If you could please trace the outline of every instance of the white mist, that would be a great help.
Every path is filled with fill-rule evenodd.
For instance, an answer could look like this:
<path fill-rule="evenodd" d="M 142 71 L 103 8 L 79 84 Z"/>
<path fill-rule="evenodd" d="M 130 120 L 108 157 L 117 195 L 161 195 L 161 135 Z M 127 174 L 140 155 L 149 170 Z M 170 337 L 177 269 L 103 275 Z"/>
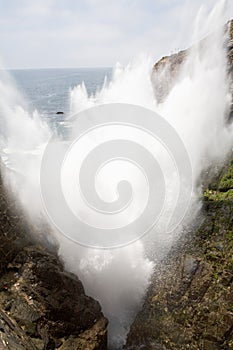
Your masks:
<path fill-rule="evenodd" d="M 214 33 L 204 41 L 202 46 L 194 46 L 182 67 L 173 87 L 163 102 L 159 104 L 156 100 L 151 75 L 153 60 L 147 57 L 141 57 L 124 68 L 117 64 L 111 82 L 106 82 L 101 90 L 91 97 L 87 94 L 84 84 L 73 89 L 71 93 L 71 113 L 76 113 L 82 110 L 102 103 L 121 102 L 141 105 L 157 112 L 171 123 L 181 137 L 188 151 L 192 162 L 194 191 L 192 197 L 193 215 L 186 221 L 192 221 L 200 206 L 198 195 L 200 190 L 196 185 L 203 170 L 214 164 L 219 164 L 232 148 L 232 127 L 226 124 L 225 119 L 229 109 L 230 99 L 228 86 L 226 53 L 223 46 L 224 36 L 222 28 L 225 21 L 224 13 L 225 1 L 220 1 L 208 17 L 203 8 L 198 15 L 192 40 L 197 42 L 209 33 Z M 122 348 L 126 335 L 138 309 L 140 308 L 153 271 L 154 261 L 146 255 L 147 245 L 153 246 L 153 255 L 159 260 L 166 254 L 177 235 L 166 235 L 161 225 L 161 232 L 156 232 L 156 240 L 160 236 L 160 241 L 153 240 L 154 232 L 145 239 L 123 248 L 112 250 L 97 250 L 79 247 L 62 236 L 56 235 L 60 245 L 59 253 L 65 262 L 67 269 L 77 274 L 82 281 L 87 293 L 100 301 L 104 313 L 109 320 L 109 333 L 110 345 L 114 348 Z M 0 81 L 1 151 L 2 159 L 9 171 L 6 175 L 9 185 L 32 220 L 43 214 L 39 190 L 40 163 L 44 145 L 51 135 L 50 130 L 41 120 L 36 112 L 31 116 L 25 103 L 5 72 Z"/>

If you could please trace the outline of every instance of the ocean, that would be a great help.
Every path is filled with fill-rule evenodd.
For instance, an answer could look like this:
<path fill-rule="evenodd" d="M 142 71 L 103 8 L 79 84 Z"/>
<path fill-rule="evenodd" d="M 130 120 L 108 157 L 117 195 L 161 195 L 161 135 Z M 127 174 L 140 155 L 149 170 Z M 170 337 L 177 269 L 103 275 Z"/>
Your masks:
<path fill-rule="evenodd" d="M 12 77 L 13 77 L 20 92 L 24 95 L 30 110 L 38 110 L 42 117 L 44 117 L 48 122 L 52 124 L 56 121 L 62 121 L 67 113 L 69 113 L 69 91 L 74 87 L 84 82 L 89 95 L 93 94 L 98 89 L 102 87 L 105 77 L 109 80 L 112 74 L 112 68 L 71 68 L 69 69 L 25 69 L 11 70 L 9 71 Z M 63 112 L 65 115 L 57 115 L 56 112 Z"/>

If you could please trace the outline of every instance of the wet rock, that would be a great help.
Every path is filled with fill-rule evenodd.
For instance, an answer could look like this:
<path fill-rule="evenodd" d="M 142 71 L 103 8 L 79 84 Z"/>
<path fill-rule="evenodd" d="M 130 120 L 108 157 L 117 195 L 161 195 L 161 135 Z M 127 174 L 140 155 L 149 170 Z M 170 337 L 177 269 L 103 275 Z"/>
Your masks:
<path fill-rule="evenodd" d="M 107 349 L 107 322 L 102 313 L 99 303 L 85 294 L 82 284 L 78 277 L 65 271 L 56 253 L 56 246 L 45 246 L 44 234 L 28 223 L 23 214 L 17 207 L 13 197 L 9 196 L 0 177 L 0 350 L 44 350 L 67 349 L 67 344 L 74 344 L 69 349 L 88 349 L 103 350 Z M 35 236 L 30 233 L 34 232 Z"/>
<path fill-rule="evenodd" d="M 25 341 L 29 342 L 28 348 L 33 349 L 39 346 L 43 349 L 51 350 L 59 348 L 68 342 L 74 342 L 78 344 L 87 343 L 90 349 L 106 349 L 107 325 L 107 321 L 103 316 L 98 302 L 85 295 L 82 284 L 76 276 L 69 273 L 65 272 L 62 265 L 56 257 L 50 253 L 45 251 L 42 247 L 32 246 L 23 249 L 8 266 L 6 274 L 1 278 L 2 288 L 0 291 L 0 319 L 2 322 L 2 326 L 0 330 L 0 339 L 6 340 L 6 320 L 7 318 L 8 332 L 13 343 L 17 343 L 17 338 L 15 334 L 23 334 Z M 11 324 L 15 325 L 8 329 Z M 102 348 L 98 345 L 101 344 Z"/>
<path fill-rule="evenodd" d="M 152 282 L 147 294 L 145 302 L 132 325 L 126 341 L 125 349 L 130 350 L 144 349 L 151 350 L 221 350 L 233 350 L 233 311 L 232 306 L 233 284 L 233 265 L 232 261 L 233 251 L 233 163 L 229 162 L 220 172 L 215 170 L 210 174 L 203 174 L 207 190 L 204 192 L 203 201 L 204 202 L 198 229 L 190 235 L 180 241 L 177 246 L 173 248 L 168 257 L 156 269 L 152 278 Z M 163 58 L 153 67 L 156 73 L 152 79 L 157 79 L 155 93 L 158 101 L 162 102 L 172 87 L 180 72 L 187 55 L 187 51 L 183 51 L 178 54 Z M 229 23 L 230 33 L 230 38 L 228 47 L 229 71 L 233 72 L 232 42 L 233 38 L 233 20 Z"/>
<path fill-rule="evenodd" d="M 173 249 L 166 260 L 155 271 L 147 297 L 142 309 L 137 316 L 129 332 L 125 349 L 137 349 L 145 347 L 147 349 L 156 350 L 160 348 L 170 350 L 184 350 L 189 349 L 194 350 L 207 349 L 231 350 L 233 343 L 233 311 L 232 306 L 233 284 L 233 266 L 232 262 L 233 246 L 232 222 L 233 218 L 233 194 L 229 195 L 218 193 L 207 192 L 205 199 L 209 205 L 204 207 L 199 227 L 195 233 L 180 242 L 177 247 Z M 229 172 L 230 163 L 219 181 Z"/>
<path fill-rule="evenodd" d="M 198 267 L 198 260 L 196 259 L 191 255 L 185 255 L 183 263 L 183 278 L 188 279 L 190 279 L 192 276 L 196 271 Z"/>
<path fill-rule="evenodd" d="M 61 350 L 77 350 L 75 349 L 84 350 L 105 350 L 106 348 L 106 331 L 107 323 L 105 318 L 102 318 L 90 329 L 80 334 L 79 338 L 70 338 L 64 342 L 64 344 L 58 349 Z"/>

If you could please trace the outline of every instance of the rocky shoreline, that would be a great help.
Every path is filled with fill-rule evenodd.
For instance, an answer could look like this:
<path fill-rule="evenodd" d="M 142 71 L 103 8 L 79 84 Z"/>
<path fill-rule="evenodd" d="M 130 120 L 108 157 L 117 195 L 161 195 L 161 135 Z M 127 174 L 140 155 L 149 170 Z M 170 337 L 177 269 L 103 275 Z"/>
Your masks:
<path fill-rule="evenodd" d="M 56 247 L 47 248 L 43 241 L 43 235 L 37 232 L 37 236 L 31 234 L 34 230 L 25 219 L 23 214 L 16 210 L 14 199 L 7 194 L 1 180 L 0 187 L 0 277 L 0 349 L 15 350 L 77 350 L 107 350 L 107 319 L 103 316 L 99 303 L 90 297 L 86 296 L 81 282 L 78 277 L 65 271 L 62 263 L 57 256 Z M 40 237 L 37 240 L 31 237 Z"/>
<path fill-rule="evenodd" d="M 222 190 L 221 183 L 226 175 L 233 172 L 231 163 L 220 179 L 215 189 L 207 189 L 203 197 L 204 205 L 199 219 L 201 223 L 197 231 L 188 235 L 173 248 L 166 260 L 157 267 L 152 279 L 152 283 L 141 311 L 137 316 L 128 335 L 127 343 L 125 349 L 165 350 L 184 350 L 188 349 L 197 350 L 228 350 L 233 349 L 233 307 L 232 303 L 233 287 L 233 199 L 233 178 Z"/>
<path fill-rule="evenodd" d="M 233 350 L 233 306 L 232 302 L 233 288 L 233 183 L 233 164 L 230 160 L 219 175 L 214 179 L 204 192 L 203 197 L 203 207 L 199 217 L 199 229 L 182 238 L 172 250 L 167 258 L 156 269 L 142 309 L 137 316 L 129 332 L 125 349 L 130 350 L 184 350 L 188 349 L 197 350 Z M 161 81 L 157 81 L 156 96 L 161 102 L 171 88 L 187 55 L 187 51 L 183 51 L 178 54 L 163 58 L 153 67 L 157 71 L 162 71 Z M 229 22 L 230 36 L 228 44 L 229 72 L 232 77 L 233 69 L 233 21 Z M 233 107 L 229 118 L 232 118 Z"/>
<path fill-rule="evenodd" d="M 152 282 L 142 309 L 137 316 L 129 332 L 125 349 L 139 350 L 229 350 L 233 349 L 233 310 L 232 305 L 233 283 L 233 165 L 230 161 L 221 173 L 203 194 L 203 208 L 200 214 L 200 227 L 177 243 L 168 256 L 156 269 L 152 278 Z M 25 219 L 23 214 L 17 210 L 13 199 L 6 193 L 4 185 L 0 179 L 0 331 L 0 350 L 107 350 L 107 320 L 102 313 L 99 303 L 85 294 L 82 284 L 77 276 L 66 272 L 54 246 L 48 248 L 43 241 L 43 234 L 38 233 L 39 239 L 33 239 L 31 233 L 34 229 Z M 187 54 L 186 50 L 176 55 L 165 57 L 154 66 L 156 70 L 168 65 L 167 76 L 157 83 L 156 95 L 159 100 L 163 99 L 166 93 L 172 86 L 172 80 L 167 79 L 168 76 L 175 78 Z M 229 43 L 229 70 L 233 73 L 233 22 L 231 22 L 231 37 Z"/>

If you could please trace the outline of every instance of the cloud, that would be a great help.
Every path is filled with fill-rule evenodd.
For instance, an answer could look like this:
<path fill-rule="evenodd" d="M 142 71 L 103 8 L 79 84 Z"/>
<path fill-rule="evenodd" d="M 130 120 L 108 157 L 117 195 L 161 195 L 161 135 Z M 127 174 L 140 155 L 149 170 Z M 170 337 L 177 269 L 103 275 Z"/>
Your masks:
<path fill-rule="evenodd" d="M 27 0 L 12 0 L 8 1 L 0 0 L 0 54 L 8 67 L 67 67 L 90 66 L 113 66 L 117 60 L 125 64 L 139 53 L 146 52 L 152 55 L 155 60 L 163 55 L 187 46 L 190 42 L 191 30 L 191 22 L 202 1 L 198 0 L 143 0 L 120 0 L 116 1 L 106 0 L 39 0 L 35 2 Z M 208 0 L 204 2 L 209 9 L 216 1 Z"/>

